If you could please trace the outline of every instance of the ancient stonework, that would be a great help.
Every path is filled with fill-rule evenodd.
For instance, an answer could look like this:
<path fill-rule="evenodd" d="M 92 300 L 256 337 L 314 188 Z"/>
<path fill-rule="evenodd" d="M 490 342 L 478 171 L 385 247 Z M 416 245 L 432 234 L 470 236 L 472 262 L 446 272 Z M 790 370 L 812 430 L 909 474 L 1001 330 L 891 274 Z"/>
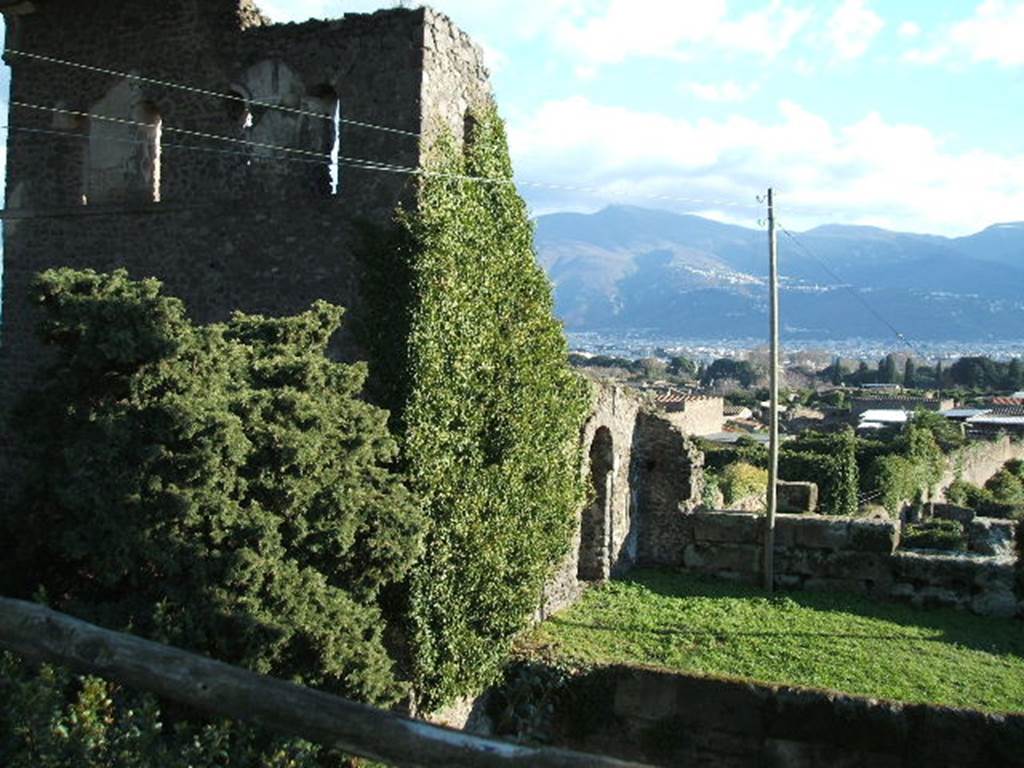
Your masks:
<path fill-rule="evenodd" d="M 679 563 L 684 516 L 697 506 L 703 486 L 703 456 L 690 440 L 665 414 L 653 412 L 630 389 L 612 384 L 592 382 L 593 411 L 581 434 L 583 461 L 581 471 L 589 490 L 588 502 L 580 513 L 570 552 L 547 587 L 544 604 L 538 614 L 539 619 L 573 602 L 587 584 L 597 583 L 624 573 L 636 565 Z"/>
<path fill-rule="evenodd" d="M 970 527 L 972 553 L 900 551 L 898 522 L 818 515 L 780 515 L 776 520 L 774 560 L 776 586 L 780 588 L 856 592 L 884 599 L 896 599 L 918 605 L 962 608 L 983 615 L 1024 618 L 1024 596 L 1017 594 L 1016 522 L 975 518 Z M 682 565 L 686 570 L 749 583 L 761 583 L 765 516 L 751 513 L 700 511 L 683 518 Z"/>
<path fill-rule="evenodd" d="M 5 14 L 11 82 L 6 198 L 11 217 L 4 225 L 3 320 L 0 354 L 0 402 L 10 402 L 29 382 L 44 354 L 32 335 L 38 316 L 27 300 L 33 275 L 49 267 L 126 268 L 133 277 L 159 277 L 169 294 L 182 297 L 196 322 L 225 320 L 234 310 L 275 315 L 296 314 L 318 298 L 347 307 L 343 331 L 332 347 L 335 357 L 365 359 L 354 331 L 366 320 L 360 235 L 369 227 L 390 227 L 396 207 L 417 205 L 416 175 L 375 170 L 368 163 L 418 168 L 434 137 L 446 127 L 461 139 L 469 110 L 492 99 L 481 52 L 448 18 L 427 8 L 389 11 L 295 24 L 269 24 L 249 0 L 35 0 L 31 3 L 0 3 Z M 148 78 L 144 80 L 55 64 L 25 54 L 52 57 Z M 185 85 L 214 94 L 176 88 L 155 81 Z M 373 130 L 363 124 L 378 124 L 394 131 Z"/>

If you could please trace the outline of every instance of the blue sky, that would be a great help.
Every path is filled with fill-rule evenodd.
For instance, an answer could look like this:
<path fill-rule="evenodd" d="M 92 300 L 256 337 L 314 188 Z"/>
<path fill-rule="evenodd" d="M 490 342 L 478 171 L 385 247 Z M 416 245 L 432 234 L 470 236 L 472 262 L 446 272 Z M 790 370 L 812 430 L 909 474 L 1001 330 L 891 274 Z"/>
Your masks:
<path fill-rule="evenodd" d="M 434 7 L 448 14 L 485 49 L 499 106 L 508 122 L 517 175 L 533 211 L 594 210 L 614 202 L 665 207 L 753 225 L 761 214 L 754 208 L 651 199 L 656 196 L 710 199 L 748 206 L 767 185 L 776 187 L 780 218 L 791 227 L 804 228 L 827 222 L 872 224 L 897 229 L 954 235 L 972 232 L 998 221 L 1024 220 L 1024 0 L 831 0 L 747 0 L 436 0 Z M 336 16 L 397 5 L 369 0 L 261 0 L 261 8 L 276 21 Z M 525 185 L 532 180 L 575 185 L 592 191 L 553 191 Z"/>

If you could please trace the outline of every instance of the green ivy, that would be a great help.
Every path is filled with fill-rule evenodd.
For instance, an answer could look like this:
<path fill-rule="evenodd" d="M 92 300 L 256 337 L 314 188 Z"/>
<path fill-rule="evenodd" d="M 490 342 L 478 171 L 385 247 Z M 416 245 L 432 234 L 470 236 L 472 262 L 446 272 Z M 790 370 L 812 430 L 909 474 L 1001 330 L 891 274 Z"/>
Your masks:
<path fill-rule="evenodd" d="M 514 188 L 503 123 L 492 109 L 475 113 L 464 148 L 446 133 L 433 147 L 416 214 L 400 214 L 401 232 L 379 241 L 366 260 L 376 323 L 361 330 L 371 357 L 371 369 L 382 366 L 371 381 L 375 394 L 394 411 L 394 422 L 403 437 L 403 458 L 414 488 L 425 503 L 430 519 L 425 552 L 410 580 L 406 608 L 413 674 L 424 705 L 430 707 L 493 681 L 514 637 L 538 606 L 544 584 L 567 551 L 576 513 L 585 499 L 580 474 L 579 434 L 590 403 L 586 385 L 570 370 L 564 333 L 554 316 L 550 284 L 535 260 L 532 228 L 525 205 Z M 462 175 L 506 180 L 494 183 L 464 181 Z M 405 285 L 396 292 L 392 289 L 396 279 Z"/>
<path fill-rule="evenodd" d="M 919 416 L 912 420 L 906 429 L 892 445 L 894 452 L 878 454 L 873 460 L 869 472 L 872 487 L 880 492 L 880 501 L 890 513 L 897 514 L 906 502 L 915 501 L 934 496 L 947 465 L 947 461 L 932 425 L 934 420 L 929 417 L 923 418 Z"/>
<path fill-rule="evenodd" d="M 794 481 L 809 481 L 817 483 L 819 488 L 819 508 L 823 514 L 838 515 L 852 515 L 857 513 L 859 474 L 856 453 L 856 439 L 852 430 L 847 429 L 835 434 L 824 434 L 811 431 L 802 434 L 797 438 L 784 446 L 780 453 L 779 466 L 779 478 Z"/>

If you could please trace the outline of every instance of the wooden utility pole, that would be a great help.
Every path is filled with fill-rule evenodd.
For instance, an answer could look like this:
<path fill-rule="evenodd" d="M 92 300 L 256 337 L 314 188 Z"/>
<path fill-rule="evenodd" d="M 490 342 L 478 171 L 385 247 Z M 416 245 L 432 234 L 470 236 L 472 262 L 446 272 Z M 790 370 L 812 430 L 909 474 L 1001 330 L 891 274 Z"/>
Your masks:
<path fill-rule="evenodd" d="M 770 337 L 770 400 L 769 457 L 767 499 L 767 509 L 764 542 L 764 588 L 771 593 L 774 585 L 774 555 L 775 521 L 777 504 L 778 453 L 779 431 L 778 425 L 779 365 L 778 275 L 777 252 L 777 244 L 773 200 L 773 190 L 769 188 L 767 194 L 769 249 Z"/>

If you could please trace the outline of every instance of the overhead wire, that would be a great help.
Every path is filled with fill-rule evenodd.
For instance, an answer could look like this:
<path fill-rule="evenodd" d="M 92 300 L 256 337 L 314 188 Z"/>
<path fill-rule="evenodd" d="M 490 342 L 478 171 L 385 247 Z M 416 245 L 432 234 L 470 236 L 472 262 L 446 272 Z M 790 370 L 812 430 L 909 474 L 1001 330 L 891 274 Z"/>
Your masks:
<path fill-rule="evenodd" d="M 353 157 L 293 147 L 167 125 L 163 123 L 152 123 L 56 106 L 36 104 L 12 99 L 9 105 L 19 108 L 98 120 L 124 126 L 149 129 L 194 138 L 283 153 L 286 157 L 270 158 L 189 144 L 161 141 L 161 147 L 242 155 L 250 159 L 295 161 L 319 164 L 339 164 L 364 170 L 403 174 L 476 183 L 508 185 L 559 191 L 571 191 L 604 197 L 653 200 L 716 208 L 758 209 L 756 202 L 744 203 L 733 200 L 715 199 L 659 194 L 627 193 L 612 194 L 606 188 L 528 180 L 517 180 L 511 177 L 489 177 L 428 170 L 423 168 L 384 162 L 367 158 Z M 83 133 L 8 125 L 7 130 L 88 139 L 95 139 Z M 99 140 L 142 144 L 146 141 L 106 136 Z"/>
<path fill-rule="evenodd" d="M 849 291 L 864 308 L 877 320 L 892 332 L 899 341 L 910 350 L 924 360 L 928 359 L 926 355 L 903 333 L 883 315 L 851 284 L 840 275 L 822 259 L 813 253 L 805 244 L 786 228 L 780 224 L 778 228 L 806 255 L 832 277 L 838 283 L 838 287 L 844 288 Z"/>
<path fill-rule="evenodd" d="M 6 48 L 3 56 L 23 57 L 100 74 L 123 78 L 223 100 L 238 102 L 250 107 L 254 106 L 299 115 L 333 121 L 337 119 L 340 123 L 356 127 L 415 138 L 420 138 L 420 133 L 347 118 L 330 115 L 320 112 L 257 100 L 249 99 L 235 93 L 222 93 L 203 88 L 137 74 L 11 48 Z"/>

